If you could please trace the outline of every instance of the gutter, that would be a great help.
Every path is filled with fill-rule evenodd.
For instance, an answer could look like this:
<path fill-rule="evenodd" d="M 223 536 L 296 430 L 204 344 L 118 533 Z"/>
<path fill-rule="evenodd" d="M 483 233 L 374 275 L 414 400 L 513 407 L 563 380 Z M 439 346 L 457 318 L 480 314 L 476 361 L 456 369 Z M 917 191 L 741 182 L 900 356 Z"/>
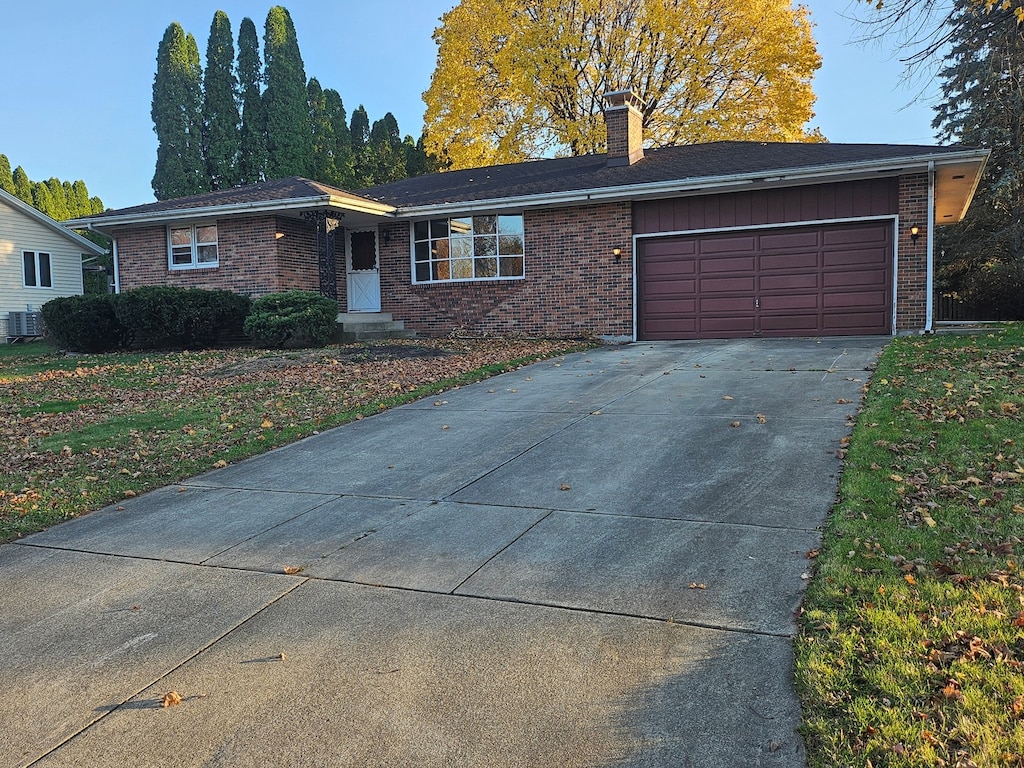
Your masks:
<path fill-rule="evenodd" d="M 933 333 L 934 278 L 934 259 L 935 201 L 935 189 L 936 173 L 934 160 L 929 160 L 928 169 L 928 221 L 926 255 L 926 317 L 924 331 L 925 335 Z"/>
<path fill-rule="evenodd" d="M 609 187 L 603 187 L 544 194 L 457 201 L 397 207 L 395 217 L 407 218 L 489 211 L 505 208 L 522 208 L 622 200 L 634 200 L 646 197 L 661 197 L 667 193 L 682 194 L 698 194 L 711 191 L 718 192 L 736 188 L 749 189 L 791 185 L 795 182 L 806 181 L 819 182 L 830 179 L 865 177 L 881 174 L 896 175 L 917 169 L 934 168 L 936 162 L 944 164 L 975 160 L 986 161 L 989 150 L 964 150 L 966 151 L 897 158 L 838 166 L 810 166 L 784 170 L 679 179 Z"/>

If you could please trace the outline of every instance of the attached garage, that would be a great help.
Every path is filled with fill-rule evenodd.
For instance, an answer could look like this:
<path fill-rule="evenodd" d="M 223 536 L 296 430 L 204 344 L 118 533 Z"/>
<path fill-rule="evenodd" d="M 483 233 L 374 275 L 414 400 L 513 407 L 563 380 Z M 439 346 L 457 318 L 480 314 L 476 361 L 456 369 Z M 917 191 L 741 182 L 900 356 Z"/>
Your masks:
<path fill-rule="evenodd" d="M 893 330 L 893 220 L 888 219 L 805 226 L 767 227 L 638 239 L 638 334 L 641 339 L 688 339 L 767 336 L 892 334 Z"/>

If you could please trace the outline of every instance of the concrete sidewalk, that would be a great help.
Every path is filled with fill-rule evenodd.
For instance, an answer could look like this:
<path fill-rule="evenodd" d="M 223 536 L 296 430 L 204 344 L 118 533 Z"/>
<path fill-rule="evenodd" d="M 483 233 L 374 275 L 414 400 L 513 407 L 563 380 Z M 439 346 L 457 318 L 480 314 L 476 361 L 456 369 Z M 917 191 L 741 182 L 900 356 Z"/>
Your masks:
<path fill-rule="evenodd" d="M 836 489 L 839 447 L 883 338 L 637 343 L 548 361 L 375 416 L 81 518 L 0 548 L 0 765 L 81 766 L 247 765 L 378 766 L 803 766 L 804 756 L 792 679 L 791 639 L 808 561 Z M 179 707 L 161 708 L 161 697 L 173 689 L 184 698 Z"/>

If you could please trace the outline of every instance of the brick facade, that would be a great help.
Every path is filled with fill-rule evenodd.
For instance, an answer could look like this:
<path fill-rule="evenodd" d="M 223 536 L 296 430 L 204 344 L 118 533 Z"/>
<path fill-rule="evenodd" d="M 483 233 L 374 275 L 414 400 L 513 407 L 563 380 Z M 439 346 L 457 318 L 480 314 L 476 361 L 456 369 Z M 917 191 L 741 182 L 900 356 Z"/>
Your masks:
<path fill-rule="evenodd" d="M 631 336 L 633 319 L 632 296 L 632 240 L 631 207 L 629 203 L 613 203 L 590 206 L 529 211 L 524 214 L 525 277 L 518 280 L 423 284 L 412 284 L 409 225 L 404 222 L 381 230 L 381 281 L 382 309 L 422 334 L 439 335 L 455 331 L 473 334 L 512 334 L 538 336 Z M 622 257 L 616 261 L 612 249 L 620 248 Z"/>
<path fill-rule="evenodd" d="M 413 284 L 409 221 L 390 222 L 379 226 L 381 309 L 423 335 L 465 334 L 507 334 L 572 337 L 590 335 L 630 338 L 633 334 L 633 233 L 684 229 L 698 210 L 706 227 L 706 210 L 695 207 L 703 198 L 679 198 L 685 205 L 670 200 L 640 203 L 618 202 L 527 210 L 524 214 L 525 275 L 523 279 L 425 284 Z M 225 289 L 251 296 L 297 288 L 316 291 L 319 285 L 314 225 L 297 218 L 267 215 L 218 220 L 219 266 L 207 269 L 169 270 L 166 226 L 149 226 L 116 230 L 122 291 L 148 284 Z M 909 332 L 925 327 L 927 229 L 929 225 L 927 175 L 922 173 L 898 178 L 897 332 Z M 895 202 L 891 180 L 864 182 L 871 194 L 863 197 L 871 211 L 844 215 L 878 215 Z M 338 228 L 336 243 L 339 307 L 346 310 L 345 230 Z M 813 196 L 815 207 L 805 220 L 821 217 L 821 200 L 842 199 L 831 191 L 844 185 L 825 185 Z M 916 222 L 921 232 L 916 244 L 910 241 L 909 227 Z M 779 192 L 783 201 L 790 192 L 802 200 L 808 195 L 796 188 Z M 710 195 L 704 202 L 712 206 L 712 198 L 726 199 L 727 195 Z M 616 247 L 622 252 L 617 261 L 612 253 Z M 793 217 L 787 202 L 785 218 Z M 799 211 L 811 204 L 805 199 Z M 734 194 L 729 199 L 746 200 Z"/>
<path fill-rule="evenodd" d="M 932 219 L 928 210 L 928 176 L 924 173 L 902 176 L 899 180 L 899 230 L 897 234 L 896 303 L 896 333 L 921 330 L 925 327 L 927 306 L 927 242 Z M 915 243 L 911 238 L 910 227 L 916 224 L 919 228 L 919 235 Z"/>

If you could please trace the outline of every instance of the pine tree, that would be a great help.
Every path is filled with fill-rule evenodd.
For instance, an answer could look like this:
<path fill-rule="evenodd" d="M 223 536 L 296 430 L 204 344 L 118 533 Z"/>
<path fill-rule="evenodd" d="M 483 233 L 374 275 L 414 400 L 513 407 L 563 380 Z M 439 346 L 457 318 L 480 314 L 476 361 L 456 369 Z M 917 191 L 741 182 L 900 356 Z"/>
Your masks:
<path fill-rule="evenodd" d="M 176 21 L 168 27 L 158 49 L 151 114 L 158 140 L 156 168 L 152 183 L 156 199 L 164 200 L 207 191 L 210 186 L 205 176 L 202 157 L 201 70 L 197 44 L 192 34 L 187 35 Z"/>
<path fill-rule="evenodd" d="M 312 146 L 312 133 L 310 125 L 307 95 L 307 82 L 293 22 L 287 9 L 275 5 L 268 13 L 265 28 L 264 44 L 266 89 L 263 95 L 266 113 L 268 161 L 266 175 L 268 179 L 308 175 Z"/>
<path fill-rule="evenodd" d="M 230 22 L 225 12 L 218 10 L 215 14 L 211 25 L 207 48 L 203 93 L 203 152 L 207 177 L 212 190 L 229 188 L 238 185 L 238 159 L 240 150 L 239 117 L 236 95 L 237 81 L 234 72 L 234 49 Z"/>
<path fill-rule="evenodd" d="M 238 179 L 240 184 L 253 184 L 265 179 L 267 159 L 266 132 L 266 119 L 262 97 L 262 65 L 259 52 L 259 42 L 255 25 L 250 18 L 244 18 L 239 29 L 237 73 L 241 104 L 240 151 L 238 165 Z"/>
<path fill-rule="evenodd" d="M 16 194 L 14 185 L 13 174 L 8 157 L 4 154 L 0 154 L 0 188 L 12 195 Z"/>
<path fill-rule="evenodd" d="M 12 179 L 14 186 L 14 194 L 24 202 L 33 205 L 32 183 L 29 178 L 23 167 L 19 165 L 14 171 L 12 175 Z"/>
<path fill-rule="evenodd" d="M 941 72 L 943 97 L 933 123 L 943 141 L 990 148 L 992 152 L 970 210 L 962 223 L 938 230 L 941 259 L 939 274 L 940 287 L 954 293 L 983 312 L 999 315 L 1006 319 L 1024 319 L 1024 29 L 1017 22 L 1012 10 L 982 11 L 970 0 L 956 0 L 949 23 L 951 48 Z"/>

